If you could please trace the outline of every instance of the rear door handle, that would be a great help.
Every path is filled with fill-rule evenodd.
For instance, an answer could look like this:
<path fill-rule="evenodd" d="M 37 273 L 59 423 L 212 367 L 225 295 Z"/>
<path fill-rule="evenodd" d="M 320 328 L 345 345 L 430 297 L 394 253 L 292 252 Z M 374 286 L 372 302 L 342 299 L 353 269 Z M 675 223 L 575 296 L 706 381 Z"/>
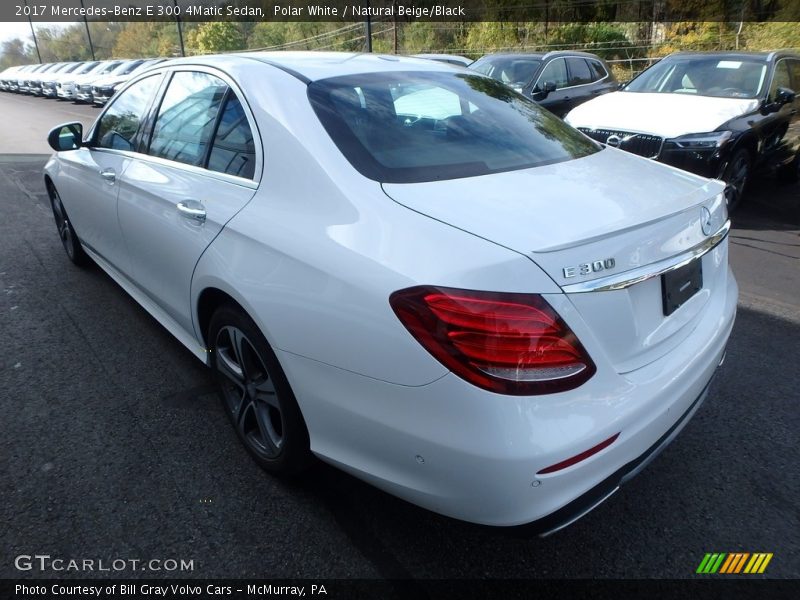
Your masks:
<path fill-rule="evenodd" d="M 189 219 L 191 219 L 201 223 L 205 222 L 207 214 L 205 208 L 201 202 L 194 200 L 179 201 L 176 206 L 181 215 Z"/>
<path fill-rule="evenodd" d="M 116 179 L 116 175 L 115 170 L 111 168 L 103 169 L 99 172 L 101 177 L 109 183 L 113 184 Z"/>

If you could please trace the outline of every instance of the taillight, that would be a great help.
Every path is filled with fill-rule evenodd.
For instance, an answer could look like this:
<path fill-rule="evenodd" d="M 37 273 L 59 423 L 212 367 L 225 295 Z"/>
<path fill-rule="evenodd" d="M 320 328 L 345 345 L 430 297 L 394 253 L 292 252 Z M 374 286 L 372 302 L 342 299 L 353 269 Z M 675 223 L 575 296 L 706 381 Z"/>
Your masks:
<path fill-rule="evenodd" d="M 475 291 L 423 286 L 393 292 L 389 302 L 401 321 L 420 344 L 451 371 L 474 385 L 493 392 L 510 395 L 529 395 L 553 393 L 576 388 L 595 374 L 596 367 L 574 334 L 547 302 L 540 295 Z"/>

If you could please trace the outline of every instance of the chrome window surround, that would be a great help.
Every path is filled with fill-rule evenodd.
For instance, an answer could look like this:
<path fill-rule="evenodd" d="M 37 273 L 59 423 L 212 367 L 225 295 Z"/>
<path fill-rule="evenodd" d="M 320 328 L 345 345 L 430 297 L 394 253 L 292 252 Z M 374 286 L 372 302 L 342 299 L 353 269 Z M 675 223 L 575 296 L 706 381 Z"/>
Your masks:
<path fill-rule="evenodd" d="M 563 293 L 582 293 L 621 290 L 678 269 L 709 252 L 719 245 L 727 236 L 730 230 L 731 224 L 729 219 L 718 231 L 697 245 L 675 256 L 657 262 L 620 273 L 588 281 L 562 286 Z"/>
<path fill-rule="evenodd" d="M 131 151 L 106 148 L 90 148 L 94 152 L 104 152 L 123 155 L 140 161 L 160 164 L 199 175 L 254 189 L 258 189 L 263 173 L 265 158 L 261 136 L 255 117 L 245 95 L 239 86 L 230 75 L 219 69 L 203 65 L 182 64 L 166 67 L 157 67 L 152 69 L 145 69 L 141 74 L 125 83 L 114 96 L 111 102 L 107 103 L 85 136 L 85 140 L 91 139 L 100 120 L 125 90 L 140 80 L 150 76 L 161 76 L 162 80 L 157 95 L 159 106 L 166 89 L 163 86 L 165 79 L 170 77 L 172 73 L 183 71 L 208 73 L 224 81 L 239 100 L 245 113 L 249 125 L 253 134 L 256 153 L 256 164 L 253 178 L 245 178 L 215 171 L 201 167 Z"/>
<path fill-rule="evenodd" d="M 604 81 L 610 77 L 609 72 L 602 63 L 594 59 L 585 57 L 580 57 L 587 61 L 591 61 L 600 64 L 606 74 L 605 76 L 601 78 L 588 83 L 580 84 L 558 88 L 554 91 L 560 91 L 569 89 L 573 89 L 590 85 Z M 531 89 L 535 89 L 539 85 L 544 70 L 550 63 L 542 68 L 542 71 L 537 78 L 535 83 Z M 569 71 L 566 65 L 566 59 L 570 56 L 561 56 L 555 57 L 552 61 L 560 59 L 565 61 L 565 67 L 569 78 Z"/>

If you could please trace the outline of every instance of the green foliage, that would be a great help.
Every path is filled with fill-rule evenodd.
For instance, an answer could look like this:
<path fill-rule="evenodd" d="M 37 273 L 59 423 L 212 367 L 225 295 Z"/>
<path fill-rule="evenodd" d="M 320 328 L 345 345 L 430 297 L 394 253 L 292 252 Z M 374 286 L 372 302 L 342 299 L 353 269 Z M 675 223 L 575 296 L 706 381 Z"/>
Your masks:
<path fill-rule="evenodd" d="M 176 24 L 163 22 L 133 22 L 126 25 L 118 35 L 114 44 L 112 54 L 116 58 L 132 58 L 180 55 L 179 42 Z"/>
<path fill-rule="evenodd" d="M 791 48 L 800 50 L 800 25 L 796 22 L 770 22 L 766 23 L 747 23 L 742 31 L 746 42 L 746 48 L 749 50 L 771 50 L 781 48 Z"/>
<path fill-rule="evenodd" d="M 760 16 L 775 19 L 771 22 L 741 22 L 737 19 L 752 18 L 726 0 L 659 0 L 668 11 L 672 3 L 684 9 L 717 16 L 727 10 L 730 21 L 661 23 L 645 22 L 612 22 L 615 18 L 631 20 L 630 6 L 602 0 L 589 4 L 577 4 L 571 0 L 542 0 L 538 3 L 554 22 L 485 21 L 481 22 L 373 21 L 373 48 L 375 52 L 390 53 L 394 51 L 394 38 L 396 32 L 399 53 L 410 54 L 425 52 L 455 53 L 477 58 L 489 52 L 508 51 L 525 52 L 564 49 L 587 50 L 613 62 L 612 67 L 624 78 L 647 65 L 644 57 L 658 57 L 680 50 L 762 50 L 782 48 L 800 48 L 800 27 L 794 19 L 800 19 L 800 4 L 777 0 L 762 3 Z M 365 43 L 364 23 L 322 22 L 276 22 L 272 21 L 237 23 L 221 22 L 183 23 L 186 54 L 198 54 L 235 51 L 247 49 L 364 51 Z M 173 22 L 89 22 L 96 58 L 126 58 L 181 55 L 177 24 Z M 64 28 L 37 26 L 37 36 L 43 61 L 85 60 L 91 58 L 84 24 L 79 22 Z M 0 45 L 0 66 L 37 62 L 32 42 L 15 38 Z M 496 0 L 496 8 L 530 4 L 530 0 Z"/>
<path fill-rule="evenodd" d="M 197 48 L 200 53 L 210 53 L 227 52 L 245 49 L 246 45 L 245 37 L 238 23 L 221 21 L 204 22 L 199 26 L 195 37 Z"/>
<path fill-rule="evenodd" d="M 582 50 L 594 53 L 605 59 L 625 59 L 643 56 L 643 49 L 630 42 L 626 33 L 620 25 L 608 23 L 571 23 L 558 26 L 550 34 L 548 41 L 549 46 L 558 45 L 566 49 Z"/>

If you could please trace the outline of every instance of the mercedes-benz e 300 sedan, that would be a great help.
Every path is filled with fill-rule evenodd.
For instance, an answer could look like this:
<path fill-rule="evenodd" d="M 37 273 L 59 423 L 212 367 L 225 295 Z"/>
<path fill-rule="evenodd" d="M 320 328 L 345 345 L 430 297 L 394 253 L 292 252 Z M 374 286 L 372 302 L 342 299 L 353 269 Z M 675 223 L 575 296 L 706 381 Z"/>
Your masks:
<path fill-rule="evenodd" d="M 318 457 L 413 503 L 459 519 L 500 526 L 531 524 L 531 531 L 551 532 L 591 509 L 637 472 L 671 440 L 697 410 L 724 355 L 735 314 L 737 286 L 728 266 L 728 221 L 722 184 L 598 144 L 504 85 L 486 76 L 419 59 L 332 53 L 251 53 L 170 61 L 143 72 L 125 85 L 86 133 L 77 123 L 57 127 L 49 137 L 57 152 L 46 166 L 44 177 L 61 239 L 69 257 L 78 264 L 90 257 L 216 374 L 223 404 L 248 452 L 270 473 L 297 473 Z"/>

